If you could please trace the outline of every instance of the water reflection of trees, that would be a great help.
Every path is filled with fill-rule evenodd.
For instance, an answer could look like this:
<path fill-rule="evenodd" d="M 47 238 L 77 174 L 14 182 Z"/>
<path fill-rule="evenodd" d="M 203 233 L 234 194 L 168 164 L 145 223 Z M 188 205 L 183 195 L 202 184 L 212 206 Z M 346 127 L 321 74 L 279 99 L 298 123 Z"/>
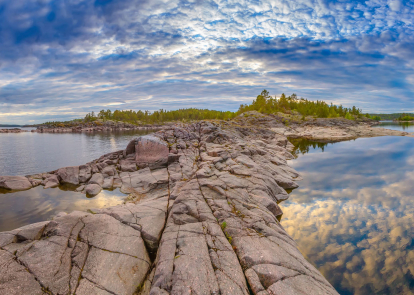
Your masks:
<path fill-rule="evenodd" d="M 397 126 L 395 125 L 401 126 L 403 130 L 406 130 L 414 127 L 414 124 L 410 122 L 383 122 L 379 125 L 377 126 L 381 127 L 386 128 L 389 126 Z"/>
<path fill-rule="evenodd" d="M 289 140 L 295 147 L 295 148 L 292 153 L 296 159 L 300 154 L 304 155 L 303 154 L 309 153 L 311 148 L 316 149 L 321 149 L 323 153 L 326 146 L 332 143 L 326 142 L 318 142 L 300 138 L 289 138 Z"/>

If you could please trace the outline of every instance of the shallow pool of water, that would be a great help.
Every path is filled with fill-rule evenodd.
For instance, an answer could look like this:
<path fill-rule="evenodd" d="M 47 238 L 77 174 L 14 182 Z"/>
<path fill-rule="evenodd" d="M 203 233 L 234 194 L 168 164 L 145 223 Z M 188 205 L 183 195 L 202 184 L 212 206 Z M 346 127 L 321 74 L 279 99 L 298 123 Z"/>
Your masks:
<path fill-rule="evenodd" d="M 76 210 L 80 211 L 84 211 L 88 209 L 101 208 L 122 204 L 126 196 L 117 189 L 113 191 L 104 190 L 99 194 L 92 198 L 87 198 L 85 194 L 69 190 L 65 190 L 65 187 L 44 189 L 42 185 L 29 190 L 4 194 L 0 192 L 0 231 L 7 231 L 29 224 L 47 220 L 54 216 L 60 212 L 64 212 L 69 213 Z"/>
<path fill-rule="evenodd" d="M 147 134 L 157 131 L 150 129 L 144 130 L 137 130 L 113 132 L 71 133 L 34 133 L 30 132 L 18 133 L 8 133 L 0 134 L 0 175 L 27 175 L 52 171 L 62 167 L 80 165 L 84 164 L 98 158 L 107 153 L 123 149 L 125 149 L 130 140 L 138 136 Z"/>
<path fill-rule="evenodd" d="M 325 144 L 306 141 L 296 141 L 295 145 L 299 147 L 296 151 L 297 158 L 288 163 L 300 172 L 304 180 L 298 182 L 300 187 L 291 193 L 289 200 L 280 204 L 284 213 L 281 220 L 282 225 L 298 244 L 299 248 L 308 260 L 316 266 L 340 294 L 414 294 L 414 229 L 413 225 L 414 215 L 414 138 L 396 137 L 380 137 L 360 139 L 332 144 Z"/>

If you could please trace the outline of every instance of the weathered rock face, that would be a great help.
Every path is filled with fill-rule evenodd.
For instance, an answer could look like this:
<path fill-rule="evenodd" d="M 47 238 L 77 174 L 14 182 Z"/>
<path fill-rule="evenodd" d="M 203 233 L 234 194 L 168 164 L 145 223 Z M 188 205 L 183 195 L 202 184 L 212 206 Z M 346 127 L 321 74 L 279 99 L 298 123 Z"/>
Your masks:
<path fill-rule="evenodd" d="M 166 142 L 155 136 L 147 135 L 138 138 L 135 142 L 135 159 L 138 167 L 147 167 L 149 166 L 153 168 L 167 166 L 169 150 L 168 146 Z"/>
<path fill-rule="evenodd" d="M 48 291 L 52 294 L 95 294 L 101 292 L 105 294 L 133 294 L 145 277 L 150 267 L 150 261 L 140 231 L 124 224 L 106 214 L 92 214 L 80 212 L 75 212 L 56 218 L 52 221 L 33 226 L 29 229 L 22 228 L 6 233 L 0 233 L 0 262 L 1 268 L 7 278 L 6 284 L 0 283 L 0 294 L 44 294 L 43 291 Z M 2 275 L 1 283 L 5 277 Z M 26 236 L 20 233 L 25 232 Z"/>
<path fill-rule="evenodd" d="M 79 166 L 72 166 L 74 167 L 70 167 L 60 168 L 57 172 L 57 174 L 61 180 L 62 183 L 67 184 L 78 185 L 79 183 Z"/>
<path fill-rule="evenodd" d="M 295 243 L 286 233 L 278 220 L 282 213 L 277 203 L 288 198 L 287 189 L 297 188 L 295 180 L 300 178 L 299 174 L 287 164 L 286 159 L 292 158 L 290 145 L 285 137 L 267 129 L 222 123 L 218 124 L 200 122 L 189 125 L 169 127 L 152 135 L 133 140 L 125 150 L 105 155 L 81 168 L 58 170 L 57 174 L 62 181 L 74 183 L 78 179 L 87 193 L 94 193 L 104 187 L 120 187 L 121 191 L 130 193 L 124 205 L 103 209 L 91 209 L 90 213 L 80 212 L 59 215 L 54 220 L 0 234 L 0 294 L 42 294 L 47 291 L 51 294 L 258 294 L 338 294 L 324 278 L 299 252 Z M 47 182 L 52 181 L 50 175 L 42 175 Z"/>

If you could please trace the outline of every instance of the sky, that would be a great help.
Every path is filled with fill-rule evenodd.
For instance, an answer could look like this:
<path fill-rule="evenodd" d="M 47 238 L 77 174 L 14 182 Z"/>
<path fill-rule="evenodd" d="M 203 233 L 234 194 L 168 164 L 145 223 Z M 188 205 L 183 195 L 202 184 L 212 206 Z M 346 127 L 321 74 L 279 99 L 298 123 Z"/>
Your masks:
<path fill-rule="evenodd" d="M 124 109 L 142 110 L 175 109 L 192 107 L 234 111 L 243 103 L 249 103 L 265 88 L 274 96 L 296 93 L 300 97 L 331 102 L 349 107 L 354 105 L 369 113 L 414 112 L 414 1 L 378 0 L 361 1 L 339 0 L 295 0 L 238 1 L 122 0 L 0 0 L 0 123 L 39 123 L 52 120 L 67 120 L 82 117 L 89 111 Z"/>

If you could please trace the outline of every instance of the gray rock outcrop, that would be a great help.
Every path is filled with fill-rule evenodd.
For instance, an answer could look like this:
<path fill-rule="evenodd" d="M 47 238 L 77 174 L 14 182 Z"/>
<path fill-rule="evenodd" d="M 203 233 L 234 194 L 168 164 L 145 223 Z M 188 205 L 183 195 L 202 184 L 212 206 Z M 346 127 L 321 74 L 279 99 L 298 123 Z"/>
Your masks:
<path fill-rule="evenodd" d="M 72 167 L 62 168 L 55 172 L 61 182 L 85 185 L 84 191 L 94 193 L 101 189 L 118 187 L 124 192 L 130 194 L 123 205 L 102 209 L 92 209 L 87 212 L 73 212 L 69 214 L 60 214 L 51 221 L 27 226 L 13 231 L 0 233 L 0 294 L 196 294 L 258 294 L 262 295 L 289 294 L 338 294 L 320 273 L 300 253 L 295 242 L 284 230 L 278 219 L 282 213 L 277 203 L 288 198 L 286 190 L 296 188 L 299 174 L 287 164 L 292 146 L 285 137 L 267 128 L 226 123 L 199 122 L 194 124 L 168 127 L 154 134 L 131 141 L 126 150 L 105 155 L 97 160 L 77 168 Z M 45 174 L 41 176 L 48 183 L 53 179 Z"/>

